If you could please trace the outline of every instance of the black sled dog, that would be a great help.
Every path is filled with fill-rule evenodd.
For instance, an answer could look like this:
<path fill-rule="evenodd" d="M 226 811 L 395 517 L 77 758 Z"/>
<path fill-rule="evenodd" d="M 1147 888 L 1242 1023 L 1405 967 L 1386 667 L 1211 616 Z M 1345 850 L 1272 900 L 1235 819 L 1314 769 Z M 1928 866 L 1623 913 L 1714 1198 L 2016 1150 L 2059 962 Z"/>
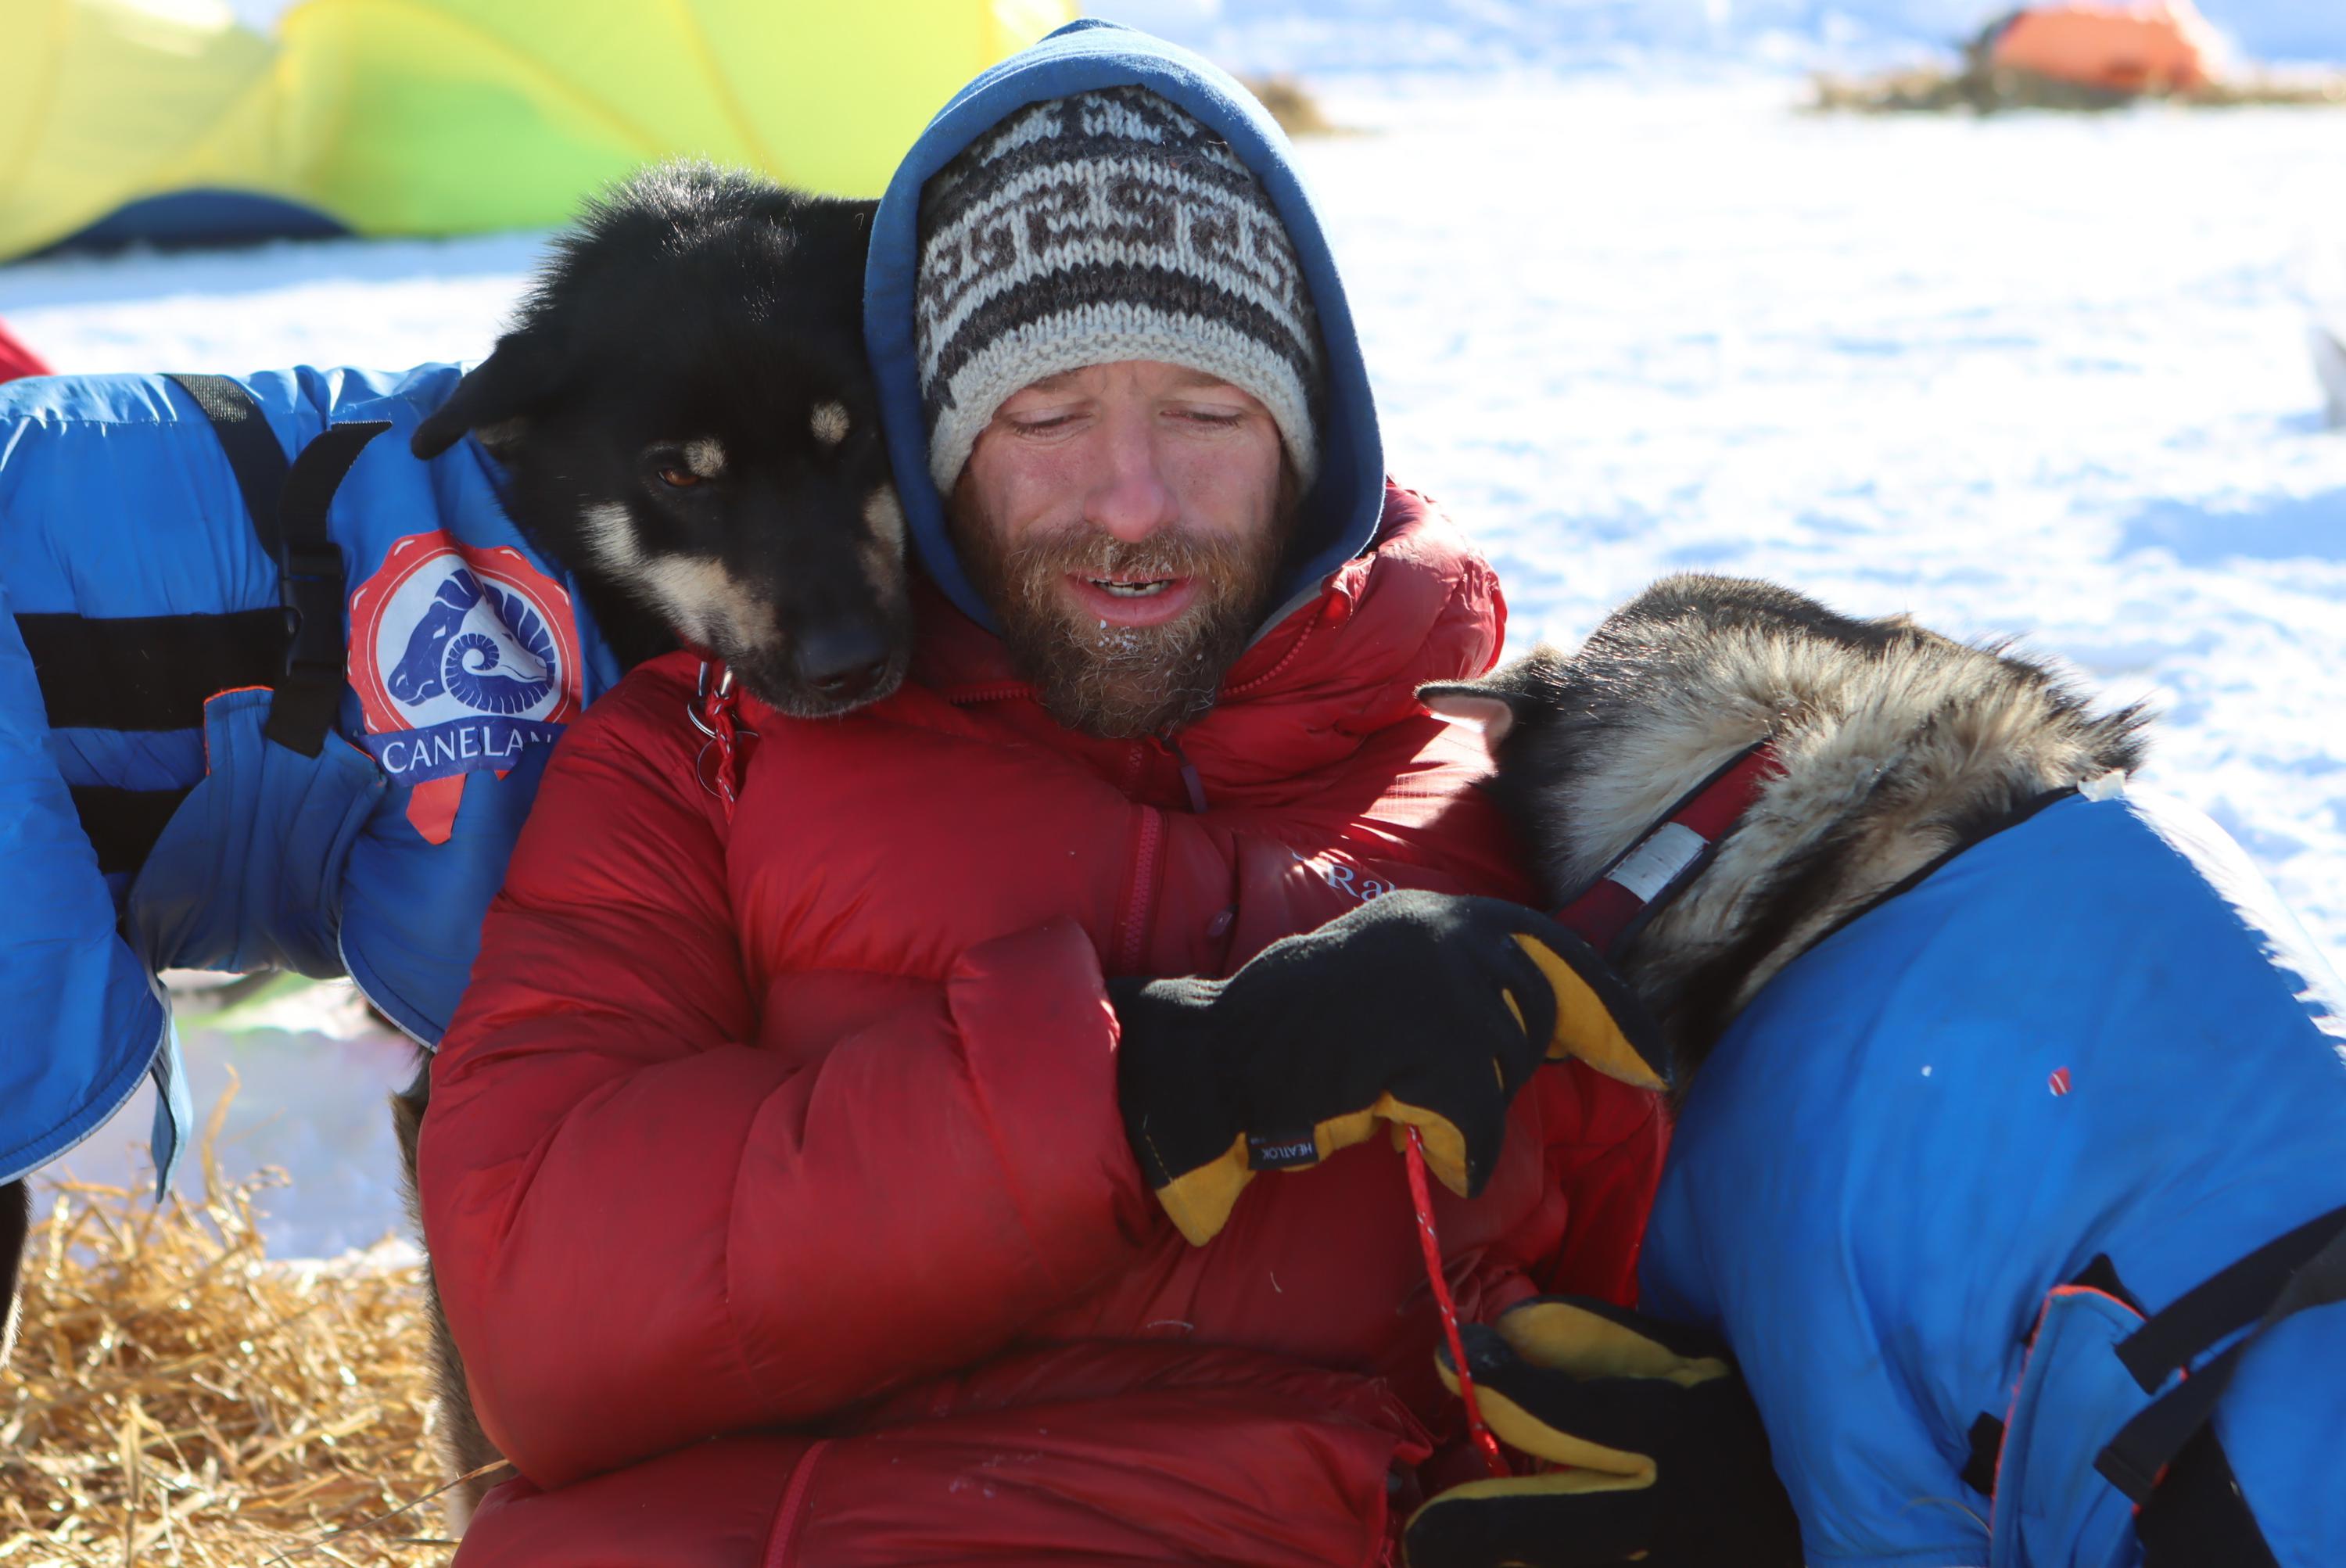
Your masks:
<path fill-rule="evenodd" d="M 1641 1255 L 1644 1311 L 1722 1334 L 1742 1366 L 1811 1563 L 2299 1564 L 2346 1562 L 2346 1009 L 2335 978 L 2239 851 L 2209 820 L 2128 782 L 2144 756 L 2140 709 L 2100 710 L 2043 664 L 2009 649 L 1967 646 L 1901 619 L 1855 620 L 1772 585 L 1688 575 L 1661 582 L 1603 623 L 1576 654 L 1544 648 L 1484 681 L 1425 688 L 1431 708 L 1485 723 L 1504 800 L 1555 902 L 1606 911 L 1597 940 L 1659 1025 L 1679 1102 L 1672 1152 Z"/>
<path fill-rule="evenodd" d="M 667 163 L 612 189 L 560 240 L 510 334 L 412 434 L 413 454 L 438 459 L 471 431 L 503 464 L 499 503 L 525 536 L 572 575 L 597 635 L 625 666 L 687 642 L 712 651 L 744 687 L 788 714 L 831 715 L 893 691 L 911 651 L 903 535 L 860 330 L 864 264 L 876 203 L 811 198 L 752 175 Z M 210 691 L 277 685 L 281 717 L 301 697 L 310 759 L 327 738 L 358 651 L 345 632 L 347 534 L 430 527 L 429 505 L 352 524 L 380 502 L 356 485 L 334 490 L 358 447 L 346 445 L 342 469 L 306 496 L 322 535 L 297 543 L 334 565 L 318 606 L 203 606 L 208 585 L 185 585 L 160 616 L 82 604 L 13 602 L 52 727 L 200 731 Z M 0 458 L 50 458 L 29 486 L 0 485 L 0 512 L 40 574 L 103 586 L 124 576 L 117 557 L 150 524 L 209 562 L 247 553 L 280 483 L 290 504 L 322 441 L 290 466 L 274 442 L 258 442 L 267 463 L 229 453 L 250 515 L 202 508 L 203 484 L 162 485 L 157 498 L 191 513 L 108 521 L 105 528 L 64 528 L 49 514 L 66 478 L 57 430 L 104 430 L 70 411 L 130 402 L 105 378 L 21 382 L 38 412 L 0 433 Z M 103 775 L 75 779 L 75 804 L 99 868 L 126 883 L 141 877 L 159 832 L 175 839 L 181 861 L 238 861 L 242 849 L 203 835 L 256 813 L 248 778 L 204 779 L 204 798 L 178 809 L 189 784 Z M 334 972 L 336 946 L 272 928 L 268 896 L 182 882 L 167 919 L 229 930 L 236 952 L 277 955 L 306 941 L 304 972 Z M 489 638 L 459 636 L 467 609 L 424 616 L 393 681 L 431 684 L 457 664 L 482 687 L 523 686 Z M 492 837 L 420 851 L 436 882 L 494 887 L 507 841 Z M 0 1185 L 0 1319 L 13 1320 L 29 1202 L 23 1182 Z M 223 378 L 179 378 L 223 438 L 261 425 L 250 399 Z M 176 438 L 219 447 L 201 420 L 150 418 L 126 428 L 144 463 Z M 288 533 L 269 575 L 321 581 Z M 302 861 L 281 868 L 281 882 L 301 888 L 356 873 Z M 185 469 L 202 477 L 221 455 L 204 450 Z"/>
<path fill-rule="evenodd" d="M 715 653 L 750 692 L 793 717 L 828 717 L 887 697 L 902 682 L 911 643 L 903 525 L 891 478 L 861 332 L 862 280 L 873 203 L 808 197 L 747 175 L 679 164 L 648 171 L 597 203 L 556 246 L 514 328 L 413 437 L 415 453 L 428 458 L 471 432 L 504 463 L 508 513 L 532 539 L 580 571 L 590 606 L 630 665 L 682 643 Z M 454 1485 L 444 1510 L 450 1533 L 460 1535 L 502 1458 L 472 1411 L 463 1365 L 434 1295 L 429 1305 L 443 1457 Z M 393 1102 L 412 1222 L 422 1234 L 414 1169 L 429 1095 L 429 1064 Z"/>

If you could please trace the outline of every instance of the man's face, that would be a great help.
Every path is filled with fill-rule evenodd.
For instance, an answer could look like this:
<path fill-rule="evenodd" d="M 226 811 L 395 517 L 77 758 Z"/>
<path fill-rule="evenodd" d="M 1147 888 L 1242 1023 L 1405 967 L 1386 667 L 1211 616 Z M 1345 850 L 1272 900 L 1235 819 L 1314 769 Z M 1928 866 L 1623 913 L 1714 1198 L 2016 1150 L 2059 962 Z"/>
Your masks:
<path fill-rule="evenodd" d="M 978 439 L 948 504 L 956 545 L 979 591 L 997 615 L 1013 659 L 1061 723 L 1097 735 L 1129 738 L 1156 733 L 1195 718 L 1210 707 L 1222 677 L 1266 614 L 1295 503 L 1277 423 L 1255 397 L 1210 375 L 1158 361 L 1129 361 L 1087 367 L 1035 382 L 1005 402 Z"/>

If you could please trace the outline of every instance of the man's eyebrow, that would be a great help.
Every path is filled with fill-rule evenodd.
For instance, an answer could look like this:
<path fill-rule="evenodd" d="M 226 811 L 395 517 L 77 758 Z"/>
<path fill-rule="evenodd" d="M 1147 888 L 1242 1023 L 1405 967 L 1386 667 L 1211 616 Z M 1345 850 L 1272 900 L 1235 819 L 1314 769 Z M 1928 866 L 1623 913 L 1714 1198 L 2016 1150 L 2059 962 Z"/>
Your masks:
<path fill-rule="evenodd" d="M 1177 367 L 1170 384 L 1177 390 L 1192 390 L 1208 387 L 1221 387 L 1233 385 L 1227 379 L 1208 372 L 1184 367 Z M 1085 366 L 1062 371 L 1028 383 L 1022 391 L 1051 393 L 1068 390 L 1086 371 L 1095 367 Z"/>

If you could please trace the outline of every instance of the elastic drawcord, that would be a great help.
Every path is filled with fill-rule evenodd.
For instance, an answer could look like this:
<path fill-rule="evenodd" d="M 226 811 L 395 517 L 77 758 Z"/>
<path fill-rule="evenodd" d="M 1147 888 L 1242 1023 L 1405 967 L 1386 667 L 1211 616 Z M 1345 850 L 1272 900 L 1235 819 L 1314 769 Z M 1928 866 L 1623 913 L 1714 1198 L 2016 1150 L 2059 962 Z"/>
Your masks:
<path fill-rule="evenodd" d="M 1193 814 L 1203 815 L 1208 811 L 1208 803 L 1200 775 L 1188 758 L 1173 731 L 1168 729 L 1160 736 L 1160 740 L 1177 762 L 1188 796 L 1190 809 Z"/>

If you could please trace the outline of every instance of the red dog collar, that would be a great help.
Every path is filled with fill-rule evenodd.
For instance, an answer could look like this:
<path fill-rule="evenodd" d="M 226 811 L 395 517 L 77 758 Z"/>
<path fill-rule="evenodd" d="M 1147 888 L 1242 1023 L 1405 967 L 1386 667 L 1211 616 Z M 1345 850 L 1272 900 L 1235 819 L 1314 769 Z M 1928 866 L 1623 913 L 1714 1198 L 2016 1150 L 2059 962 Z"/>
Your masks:
<path fill-rule="evenodd" d="M 1668 815 L 1607 865 L 1586 889 L 1559 910 L 1556 919 L 1608 957 L 1622 947 L 1704 867 L 1768 781 L 1786 772 L 1770 740 L 1762 740 L 1735 758 L 1678 803 Z"/>

